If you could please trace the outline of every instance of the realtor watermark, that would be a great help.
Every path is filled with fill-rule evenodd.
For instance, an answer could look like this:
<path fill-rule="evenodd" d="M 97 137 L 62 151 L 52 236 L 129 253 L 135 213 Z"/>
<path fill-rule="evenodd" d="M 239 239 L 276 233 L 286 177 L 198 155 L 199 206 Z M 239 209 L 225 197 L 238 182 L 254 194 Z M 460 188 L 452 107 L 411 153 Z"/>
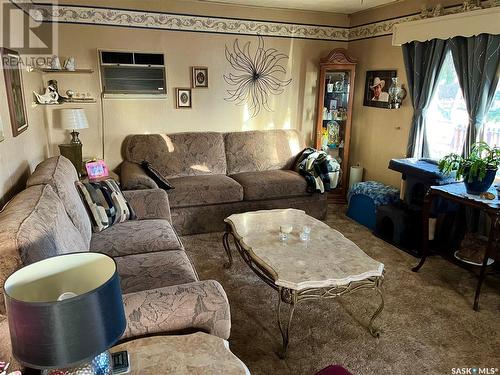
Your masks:
<path fill-rule="evenodd" d="M 0 39 L 3 47 L 18 53 L 21 57 L 17 62 L 18 65 L 24 65 L 26 68 L 31 67 L 46 67 L 50 65 L 53 56 L 58 54 L 58 28 L 57 23 L 50 22 L 56 6 L 57 8 L 57 3 L 36 4 L 29 0 L 0 0 L 0 19 L 1 23 L 0 32 Z M 13 65 L 8 56 L 3 56 L 2 63 L 5 69 Z"/>
<path fill-rule="evenodd" d="M 457 367 L 451 369 L 451 374 L 454 375 L 491 375 L 500 374 L 499 369 L 500 368 L 494 367 Z"/>

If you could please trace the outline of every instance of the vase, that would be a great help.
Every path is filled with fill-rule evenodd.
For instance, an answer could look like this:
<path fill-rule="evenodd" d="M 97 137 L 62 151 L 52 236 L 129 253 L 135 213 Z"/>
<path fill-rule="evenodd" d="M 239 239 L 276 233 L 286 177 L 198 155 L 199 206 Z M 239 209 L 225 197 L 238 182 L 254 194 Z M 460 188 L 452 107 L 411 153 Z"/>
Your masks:
<path fill-rule="evenodd" d="M 484 192 L 488 191 L 492 184 L 494 180 L 496 175 L 497 169 L 487 169 L 485 177 L 481 180 L 479 180 L 478 176 L 473 177 L 472 181 L 469 182 L 468 174 L 469 170 L 465 170 L 464 176 L 465 176 L 464 182 L 466 189 L 467 193 L 474 195 L 479 195 Z"/>

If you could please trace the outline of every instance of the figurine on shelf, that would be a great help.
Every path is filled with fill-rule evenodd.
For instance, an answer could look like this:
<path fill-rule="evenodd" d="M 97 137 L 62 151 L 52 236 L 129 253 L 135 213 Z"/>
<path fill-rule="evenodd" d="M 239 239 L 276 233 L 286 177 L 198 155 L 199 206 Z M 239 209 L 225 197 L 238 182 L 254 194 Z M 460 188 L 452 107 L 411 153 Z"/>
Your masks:
<path fill-rule="evenodd" d="M 75 59 L 74 57 L 70 57 L 66 59 L 64 63 L 64 69 L 68 71 L 75 71 L 76 68 Z"/>
<path fill-rule="evenodd" d="M 462 11 L 469 11 L 482 9 L 480 0 L 465 0 L 464 2 L 463 0 Z"/>
<path fill-rule="evenodd" d="M 322 132 L 321 141 L 321 148 L 323 151 L 327 150 L 328 146 L 328 142 L 329 138 L 328 133 L 328 129 L 324 128 Z"/>
<path fill-rule="evenodd" d="M 423 19 L 429 18 L 431 14 L 427 8 L 426 5 L 422 5 L 420 14 L 420 18 Z"/>
<path fill-rule="evenodd" d="M 444 9 L 442 5 L 443 4 L 437 3 L 435 7 L 432 12 L 432 16 L 435 17 L 443 16 L 444 14 Z"/>
<path fill-rule="evenodd" d="M 58 56 L 54 55 L 52 58 L 51 65 L 51 69 L 54 70 L 61 70 L 61 64 Z"/>
<path fill-rule="evenodd" d="M 51 85 L 49 85 L 46 89 L 44 94 L 42 95 L 37 93 L 33 91 L 34 94 L 37 99 L 38 104 L 57 104 L 59 101 L 59 95 L 56 89 Z"/>

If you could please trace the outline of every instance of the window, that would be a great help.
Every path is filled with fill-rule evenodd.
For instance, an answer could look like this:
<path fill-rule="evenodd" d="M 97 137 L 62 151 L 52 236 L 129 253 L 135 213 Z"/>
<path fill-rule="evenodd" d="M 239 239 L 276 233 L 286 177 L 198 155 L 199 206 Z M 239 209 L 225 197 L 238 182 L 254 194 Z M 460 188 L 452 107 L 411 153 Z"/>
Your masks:
<path fill-rule="evenodd" d="M 468 115 L 465 103 L 453 62 L 451 52 L 448 52 L 439 75 L 437 87 L 429 106 L 425 121 L 426 144 L 429 151 L 429 157 L 433 159 L 439 159 L 452 152 L 461 154 L 464 146 L 468 124 Z M 500 85 L 498 85 L 495 96 L 489 111 L 485 119 L 485 125 L 479 135 L 479 140 L 484 140 L 491 146 L 500 144 Z"/>
<path fill-rule="evenodd" d="M 453 62 L 451 52 L 448 52 L 439 75 L 436 89 L 430 103 L 426 117 L 425 127 L 426 141 L 429 152 L 429 156 L 434 159 L 439 159 L 451 152 L 460 154 L 463 148 L 468 124 L 468 114 Z"/>
<path fill-rule="evenodd" d="M 495 145 L 500 147 L 500 80 L 497 85 L 495 95 L 492 102 L 491 106 L 485 119 L 485 124 L 482 132 L 480 135 L 480 140 L 484 141 L 491 146 Z"/>

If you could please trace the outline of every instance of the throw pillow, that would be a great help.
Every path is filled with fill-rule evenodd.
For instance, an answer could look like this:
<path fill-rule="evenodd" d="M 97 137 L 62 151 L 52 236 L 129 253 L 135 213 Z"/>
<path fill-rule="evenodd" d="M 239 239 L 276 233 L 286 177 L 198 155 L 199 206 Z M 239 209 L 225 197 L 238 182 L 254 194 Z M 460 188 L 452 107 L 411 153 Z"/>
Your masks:
<path fill-rule="evenodd" d="M 166 190 L 174 189 L 174 188 L 163 176 L 157 169 L 152 166 L 150 162 L 146 161 L 144 161 L 140 164 L 148 176 L 155 181 L 159 188 Z"/>
<path fill-rule="evenodd" d="M 117 223 L 136 219 L 135 214 L 123 195 L 116 181 L 111 179 L 94 182 L 75 182 L 90 216 L 94 232 L 99 232 Z"/>

